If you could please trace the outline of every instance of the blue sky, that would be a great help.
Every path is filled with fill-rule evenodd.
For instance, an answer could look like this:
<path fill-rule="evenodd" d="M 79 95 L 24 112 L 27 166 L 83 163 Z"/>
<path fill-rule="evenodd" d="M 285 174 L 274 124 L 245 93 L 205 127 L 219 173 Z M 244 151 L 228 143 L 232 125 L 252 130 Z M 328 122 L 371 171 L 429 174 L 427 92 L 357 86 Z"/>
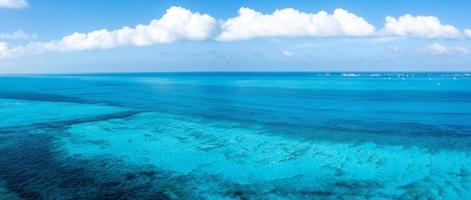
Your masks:
<path fill-rule="evenodd" d="M 470 1 L 399 0 L 395 1 L 337 1 L 333 0 L 317 1 L 172 1 L 120 1 L 70 0 L 66 1 L 44 0 L 0 0 L 0 73 L 67 73 L 100 72 L 161 71 L 471 71 L 471 38 Z"/>

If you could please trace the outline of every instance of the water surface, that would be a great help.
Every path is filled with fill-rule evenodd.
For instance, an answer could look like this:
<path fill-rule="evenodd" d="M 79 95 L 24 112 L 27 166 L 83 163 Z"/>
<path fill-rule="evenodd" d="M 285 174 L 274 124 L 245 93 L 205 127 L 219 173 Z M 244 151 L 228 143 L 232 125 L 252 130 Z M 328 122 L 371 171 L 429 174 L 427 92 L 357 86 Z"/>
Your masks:
<path fill-rule="evenodd" d="M 471 199 L 471 78 L 469 74 L 433 73 L 366 73 L 352 74 L 330 73 L 158 73 L 154 74 L 109 74 L 0 76 L 0 199 L 430 199 Z"/>

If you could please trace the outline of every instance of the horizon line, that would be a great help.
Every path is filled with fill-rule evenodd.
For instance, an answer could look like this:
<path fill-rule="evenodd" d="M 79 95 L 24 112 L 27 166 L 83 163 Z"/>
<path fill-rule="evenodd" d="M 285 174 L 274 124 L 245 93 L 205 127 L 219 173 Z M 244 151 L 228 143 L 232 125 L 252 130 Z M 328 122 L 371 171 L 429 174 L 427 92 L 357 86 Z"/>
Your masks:
<path fill-rule="evenodd" d="M 471 73 L 471 71 L 373 71 L 375 70 L 369 71 L 320 71 L 315 70 L 309 71 L 262 71 L 264 70 L 250 71 L 209 71 L 202 70 L 204 71 L 133 71 L 111 72 L 56 72 L 40 73 L 42 72 L 36 73 L 0 73 L 0 76 L 4 76 L 27 75 L 109 75 L 132 74 L 190 74 L 195 73 L 193 74 L 204 73 L 222 73 L 220 74 L 226 73 L 230 74 L 231 73 Z"/>

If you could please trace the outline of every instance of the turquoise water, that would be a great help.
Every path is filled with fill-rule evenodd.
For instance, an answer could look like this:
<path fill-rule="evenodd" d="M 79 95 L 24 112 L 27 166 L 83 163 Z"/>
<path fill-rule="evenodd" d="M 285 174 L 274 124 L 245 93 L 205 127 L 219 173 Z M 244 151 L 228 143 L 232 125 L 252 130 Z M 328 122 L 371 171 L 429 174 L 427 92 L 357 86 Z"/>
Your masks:
<path fill-rule="evenodd" d="M 361 73 L 355 75 L 336 73 L 158 73 L 154 74 L 120 74 L 0 76 L 0 199 L 471 199 L 471 78 L 468 74 L 426 73 L 383 74 Z"/>

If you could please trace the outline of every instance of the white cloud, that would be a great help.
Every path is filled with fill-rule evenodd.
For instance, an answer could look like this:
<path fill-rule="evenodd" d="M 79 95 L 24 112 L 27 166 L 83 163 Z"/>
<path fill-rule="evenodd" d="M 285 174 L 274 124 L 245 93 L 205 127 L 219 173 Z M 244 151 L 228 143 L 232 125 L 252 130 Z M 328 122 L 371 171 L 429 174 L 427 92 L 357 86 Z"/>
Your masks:
<path fill-rule="evenodd" d="M 28 7 L 28 4 L 26 0 L 0 0 L 0 8 L 9 8 L 16 9 Z"/>
<path fill-rule="evenodd" d="M 424 52 L 428 54 L 435 55 L 466 55 L 471 54 L 471 49 L 466 47 L 459 46 L 449 47 L 437 43 L 433 43 L 433 44 L 425 46 L 424 48 Z"/>
<path fill-rule="evenodd" d="M 455 47 L 454 49 L 458 52 L 464 54 L 471 54 L 471 50 L 470 48 L 462 47 Z"/>
<path fill-rule="evenodd" d="M 401 50 L 400 49 L 398 46 L 393 45 L 389 45 L 388 48 L 389 50 L 393 52 L 397 52 Z"/>
<path fill-rule="evenodd" d="M 465 29 L 464 31 L 465 35 L 469 38 L 471 38 L 471 29 Z"/>
<path fill-rule="evenodd" d="M 47 42 L 33 42 L 25 46 L 19 46 L 9 49 L 4 46 L 4 57 L 16 56 L 28 53 L 38 53 L 48 51 L 76 51 L 98 49 L 106 49 L 127 46 L 144 46 L 159 43 L 170 43 L 177 40 L 203 40 L 212 38 L 217 24 L 215 19 L 208 15 L 197 13 L 193 13 L 189 10 L 179 7 L 170 7 L 160 19 L 152 20 L 148 25 L 138 25 L 134 28 L 126 27 L 116 30 L 110 31 L 103 29 L 86 33 L 74 33 L 64 37 L 60 40 L 56 40 Z"/>
<path fill-rule="evenodd" d="M 462 35 L 461 31 L 451 25 L 443 25 L 440 20 L 436 17 L 432 16 L 419 16 L 405 15 L 398 18 L 387 16 L 385 20 L 385 27 L 378 33 L 381 35 L 411 36 L 412 37 L 426 38 L 430 39 L 435 38 L 442 38 L 453 39 L 460 38 Z"/>
<path fill-rule="evenodd" d="M 471 38 L 471 29 L 467 29 L 462 32 L 453 26 L 442 24 L 439 19 L 433 16 L 418 16 L 406 15 L 396 18 L 387 16 L 384 28 L 377 32 L 375 27 L 361 17 L 342 9 L 337 9 L 331 14 L 324 11 L 313 13 L 307 13 L 289 8 L 278 10 L 270 14 L 265 14 L 249 8 L 240 8 L 238 16 L 224 20 L 219 21 L 208 15 L 196 12 L 180 7 L 170 7 L 160 19 L 154 19 L 148 24 L 131 27 L 125 27 L 115 30 L 102 29 L 84 33 L 74 33 L 57 40 L 30 43 L 22 46 L 8 46 L 5 42 L 0 42 L 0 58 L 5 58 L 54 51 L 77 51 L 114 48 L 128 46 L 143 46 L 164 43 L 169 43 L 180 40 L 200 41 L 205 40 L 228 41 L 258 38 L 285 37 L 355 37 L 355 41 L 360 37 L 365 37 L 373 43 L 389 43 L 405 37 L 462 39 L 464 34 Z M 449 48 L 436 43 L 426 47 L 427 52 L 437 55 L 459 52 L 463 53 L 467 52 L 466 48 Z M 0 40 L 27 39 L 34 39 L 34 35 L 29 35 L 21 31 L 10 33 L 0 33 Z M 5 5 L 12 2 L 22 2 L 27 6 L 27 1 L 0 0 L 0 5 Z M 292 52 L 285 50 L 280 53 L 286 56 L 294 56 Z"/>
<path fill-rule="evenodd" d="M 0 33 L 0 40 L 27 40 L 34 39 L 35 37 L 35 35 L 28 34 L 21 30 L 10 33 Z"/>
<path fill-rule="evenodd" d="M 401 39 L 401 37 L 399 37 L 393 36 L 395 37 L 387 36 L 379 36 L 381 37 L 373 38 L 369 39 L 370 42 L 374 44 L 391 43 L 397 41 Z"/>
<path fill-rule="evenodd" d="M 449 52 L 447 47 L 439 44 L 437 43 L 433 43 L 433 44 L 426 46 L 425 47 L 426 54 L 427 53 L 434 55 L 441 55 L 448 54 Z"/>
<path fill-rule="evenodd" d="M 281 53 L 282 55 L 288 57 L 292 57 L 296 55 L 294 53 L 287 50 L 283 50 Z"/>
<path fill-rule="evenodd" d="M 6 56 L 8 52 L 8 45 L 4 42 L 0 42 L 0 59 L 6 57 Z"/>
<path fill-rule="evenodd" d="M 263 14 L 249 8 L 240 8 L 239 12 L 239 16 L 224 21 L 221 28 L 222 32 L 216 39 L 222 41 L 226 41 L 248 39 L 260 37 L 299 37 L 314 36 L 318 37 L 339 36 L 366 36 L 374 34 L 375 27 L 362 18 L 343 9 L 336 9 L 333 14 L 329 14 L 325 11 L 321 11 L 317 13 L 306 13 L 290 8 L 278 10 L 271 14 Z"/>
<path fill-rule="evenodd" d="M 189 10 L 179 7 L 170 7 L 162 18 L 153 20 L 147 25 L 138 25 L 134 28 L 126 27 L 117 30 L 111 31 L 104 29 L 86 33 L 75 33 L 65 37 L 58 41 L 53 41 L 44 45 L 63 51 L 74 50 L 105 49 L 126 46 L 142 46 L 151 45 L 157 43 L 170 43 L 177 40 L 203 40 L 211 38 L 216 26 L 216 20 L 209 15 L 197 13 L 193 13 Z"/>

